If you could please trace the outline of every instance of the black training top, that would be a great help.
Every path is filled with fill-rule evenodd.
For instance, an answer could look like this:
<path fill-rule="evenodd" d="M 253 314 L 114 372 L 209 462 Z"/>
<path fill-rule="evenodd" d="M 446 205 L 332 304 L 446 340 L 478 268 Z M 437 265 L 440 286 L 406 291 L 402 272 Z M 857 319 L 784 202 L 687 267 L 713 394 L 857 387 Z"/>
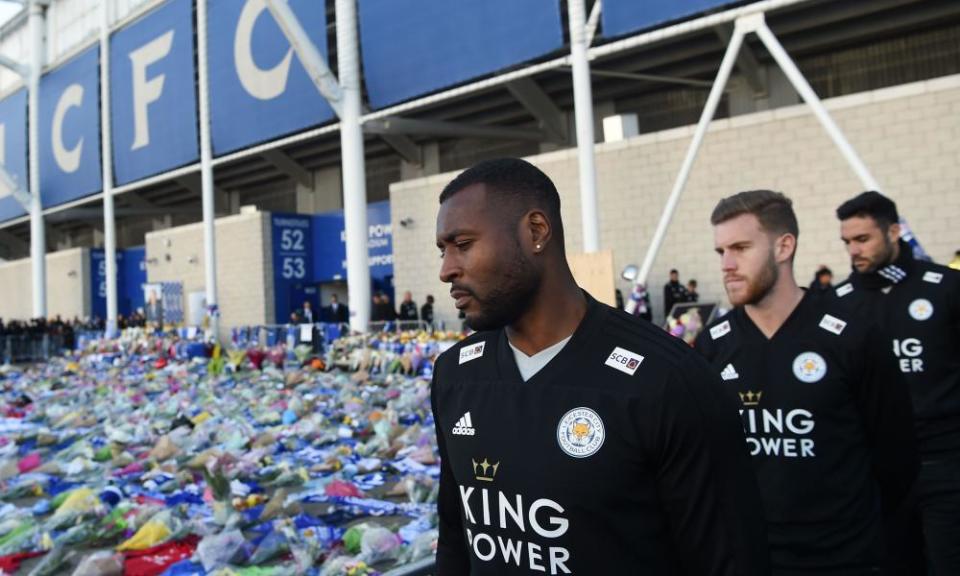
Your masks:
<path fill-rule="evenodd" d="M 722 380 L 725 388 L 740 395 L 740 411 L 767 515 L 771 558 L 775 569 L 823 572 L 830 570 L 854 571 L 880 564 L 881 500 L 890 511 L 902 500 L 915 476 L 917 466 L 909 398 L 883 339 L 868 323 L 841 312 L 817 294 L 808 293 L 770 340 L 756 326 L 742 308 L 737 308 L 705 329 L 695 344 Z"/>
<path fill-rule="evenodd" d="M 749 575 L 769 573 L 766 540 L 758 495 L 733 402 L 721 393 L 717 377 L 691 349 L 652 325 L 587 297 L 589 307 L 579 327 L 561 352 L 525 383 L 520 376 L 504 330 L 476 333 L 446 352 L 437 360 L 432 395 L 441 460 L 439 514 L 438 575 L 443 576 L 473 575 L 544 574 Z"/>
<path fill-rule="evenodd" d="M 875 320 L 889 337 L 886 349 L 893 352 L 897 360 L 897 369 L 903 374 L 913 401 L 919 447 L 924 459 L 955 458 L 960 456 L 960 272 L 947 267 L 914 259 L 909 245 L 901 241 L 898 260 L 875 273 L 867 274 L 853 273 L 848 280 L 837 287 L 835 293 L 840 303 Z"/>

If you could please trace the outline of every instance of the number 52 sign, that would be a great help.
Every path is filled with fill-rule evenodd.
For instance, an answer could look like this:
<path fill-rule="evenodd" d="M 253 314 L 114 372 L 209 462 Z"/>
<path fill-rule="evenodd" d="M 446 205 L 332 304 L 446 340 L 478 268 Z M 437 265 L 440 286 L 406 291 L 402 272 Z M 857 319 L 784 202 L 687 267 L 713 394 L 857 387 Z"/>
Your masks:
<path fill-rule="evenodd" d="M 312 282 L 313 278 L 312 263 L 309 250 L 312 236 L 312 221 L 309 216 L 274 214 L 272 218 L 272 230 L 274 282 L 276 320 L 280 324 L 289 318 L 290 313 L 303 303 L 290 301 L 296 285 Z"/>
<path fill-rule="evenodd" d="M 299 228 L 286 228 L 281 230 L 280 242 L 281 270 L 282 277 L 285 279 L 303 279 L 306 275 L 306 271 L 305 264 L 307 260 L 306 244 L 305 239 L 306 235 L 304 230 Z"/>

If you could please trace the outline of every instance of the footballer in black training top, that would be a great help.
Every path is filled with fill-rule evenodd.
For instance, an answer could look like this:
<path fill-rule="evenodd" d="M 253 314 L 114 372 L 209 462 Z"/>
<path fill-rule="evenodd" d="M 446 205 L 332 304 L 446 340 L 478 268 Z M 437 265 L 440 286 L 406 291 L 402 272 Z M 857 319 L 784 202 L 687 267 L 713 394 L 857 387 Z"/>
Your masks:
<path fill-rule="evenodd" d="M 839 303 L 876 320 L 888 336 L 885 349 L 896 358 L 896 371 L 902 374 L 912 397 L 918 443 L 922 464 L 914 493 L 916 501 L 912 506 L 919 511 L 927 557 L 937 575 L 960 574 L 960 272 L 941 265 L 914 259 L 912 248 L 902 239 L 896 203 L 876 192 L 865 192 L 839 206 L 836 214 L 841 221 L 841 236 L 851 257 L 853 271 L 848 280 L 837 287 L 835 293 Z M 895 536 L 901 540 L 910 540 L 910 532 Z"/>
<path fill-rule="evenodd" d="M 431 393 L 441 458 L 439 514 L 438 572 L 439 576 L 533 574 L 753 575 L 770 573 L 762 511 L 734 402 L 722 392 L 717 375 L 689 348 L 653 326 L 594 300 L 577 286 L 566 262 L 559 198 L 553 184 L 541 171 L 520 159 L 483 162 L 458 176 L 441 194 L 436 237 L 442 255 L 441 280 L 451 284 L 451 295 L 476 333 L 443 354 L 437 361 Z"/>
<path fill-rule="evenodd" d="M 799 288 L 792 272 L 799 228 L 789 199 L 780 193 L 762 190 L 741 193 L 722 200 L 713 211 L 714 237 L 728 296 L 735 309 L 706 328 L 696 341 L 696 349 L 706 357 L 727 388 L 739 396 L 741 418 L 763 498 L 774 574 L 875 574 L 883 564 L 883 510 L 893 510 L 905 496 L 915 476 L 917 465 L 909 398 L 881 335 L 865 320 L 840 311 L 819 294 Z"/>

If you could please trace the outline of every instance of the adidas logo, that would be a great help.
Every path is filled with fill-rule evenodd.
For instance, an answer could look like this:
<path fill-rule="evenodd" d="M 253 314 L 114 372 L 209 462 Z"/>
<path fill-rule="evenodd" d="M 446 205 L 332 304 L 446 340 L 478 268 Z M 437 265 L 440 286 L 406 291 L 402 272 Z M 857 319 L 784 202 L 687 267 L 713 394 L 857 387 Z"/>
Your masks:
<path fill-rule="evenodd" d="M 452 431 L 452 435 L 474 436 L 476 432 L 475 428 L 473 426 L 470 412 L 468 411 L 459 419 Z"/>
<path fill-rule="evenodd" d="M 894 265 L 889 265 L 876 271 L 877 274 L 895 284 L 900 282 L 905 279 L 907 275 L 904 270 Z"/>
<path fill-rule="evenodd" d="M 738 379 L 739 375 L 732 364 L 728 363 L 726 367 L 722 370 L 721 375 L 722 380 L 727 381 Z"/>

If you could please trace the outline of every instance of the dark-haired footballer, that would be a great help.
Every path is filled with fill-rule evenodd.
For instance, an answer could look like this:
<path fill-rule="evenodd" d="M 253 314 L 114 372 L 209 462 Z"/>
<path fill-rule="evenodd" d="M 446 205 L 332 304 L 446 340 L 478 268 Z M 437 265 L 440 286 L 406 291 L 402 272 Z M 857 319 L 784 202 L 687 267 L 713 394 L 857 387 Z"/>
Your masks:
<path fill-rule="evenodd" d="M 846 313 L 818 291 L 807 292 L 797 285 L 792 268 L 799 232 L 791 201 L 781 193 L 758 189 L 722 199 L 713 212 L 714 240 L 728 297 L 735 309 L 706 328 L 695 344 L 723 381 L 725 388 L 740 395 L 740 413 L 763 498 L 774 575 L 816 575 L 853 576 L 877 574 L 883 565 L 883 517 L 899 506 L 915 477 L 917 464 L 909 397 L 882 337 L 869 321 Z"/>
<path fill-rule="evenodd" d="M 850 277 L 834 291 L 840 303 L 875 319 L 889 337 L 886 348 L 896 359 L 896 370 L 903 375 L 913 403 L 918 444 L 922 463 L 914 492 L 916 502 L 911 504 L 918 513 L 907 510 L 901 519 L 906 525 L 888 540 L 906 557 L 901 573 L 912 574 L 925 569 L 922 561 L 910 560 L 920 554 L 901 550 L 914 536 L 910 529 L 914 516 L 919 516 L 927 557 L 936 575 L 960 574 L 960 272 L 941 265 L 914 259 L 911 247 L 902 239 L 896 203 L 877 192 L 869 191 L 848 200 L 836 210 L 841 224 L 841 236 L 850 257 L 853 269 Z"/>
<path fill-rule="evenodd" d="M 693 351 L 654 326 L 598 302 L 578 287 L 566 262 L 559 196 L 551 180 L 533 165 L 515 158 L 480 163 L 459 175 L 441 192 L 436 241 L 442 256 L 441 279 L 451 285 L 451 295 L 476 333 L 442 355 L 437 362 L 431 391 L 441 458 L 438 561 L 439 576 L 535 574 L 753 575 L 769 573 L 762 510 L 733 400 L 721 392 L 718 378 Z"/>

